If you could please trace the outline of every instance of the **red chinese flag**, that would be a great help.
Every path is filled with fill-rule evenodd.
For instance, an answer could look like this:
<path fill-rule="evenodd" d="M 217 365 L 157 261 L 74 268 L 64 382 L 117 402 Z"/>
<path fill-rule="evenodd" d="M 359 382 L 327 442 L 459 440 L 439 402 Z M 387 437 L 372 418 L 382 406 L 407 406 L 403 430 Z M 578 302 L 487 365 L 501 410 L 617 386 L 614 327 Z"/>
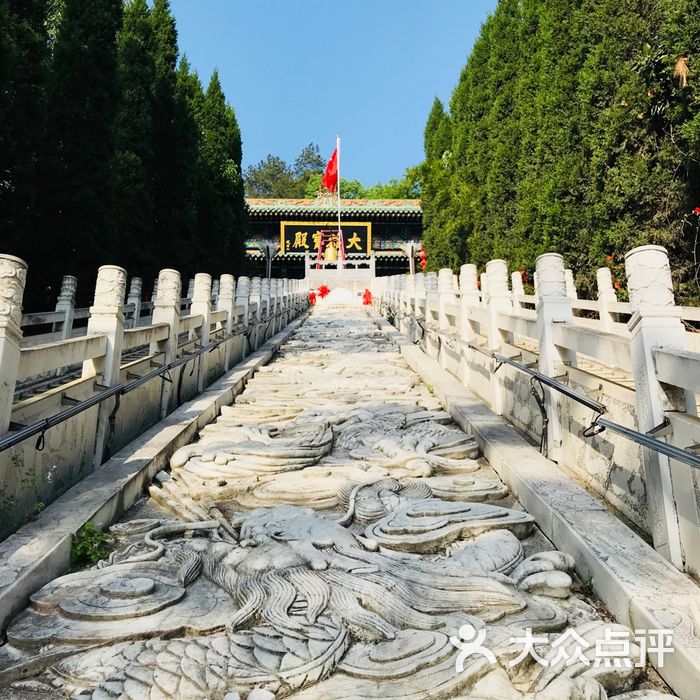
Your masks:
<path fill-rule="evenodd" d="M 321 181 L 324 187 L 331 192 L 335 192 L 338 182 L 338 149 L 336 148 L 333 152 L 329 160 L 325 171 Z"/>

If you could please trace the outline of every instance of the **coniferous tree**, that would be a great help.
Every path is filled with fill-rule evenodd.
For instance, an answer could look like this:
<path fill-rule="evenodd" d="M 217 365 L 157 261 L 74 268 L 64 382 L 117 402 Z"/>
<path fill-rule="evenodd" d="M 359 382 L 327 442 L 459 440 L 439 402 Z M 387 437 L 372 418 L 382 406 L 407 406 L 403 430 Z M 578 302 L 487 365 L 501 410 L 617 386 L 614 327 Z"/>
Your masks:
<path fill-rule="evenodd" d="M 197 149 L 196 125 L 187 105 L 178 99 L 176 66 L 178 56 L 177 31 L 168 0 L 155 0 L 151 13 L 155 68 L 153 92 L 153 108 L 154 114 L 152 138 L 154 159 L 152 175 L 154 218 L 154 238 L 156 245 L 169 251 L 172 260 L 162 262 L 180 269 L 191 266 L 191 245 L 195 235 L 196 221 L 196 197 L 195 188 Z"/>
<path fill-rule="evenodd" d="M 153 88 L 155 76 L 153 33 L 146 0 L 130 0 L 124 10 L 123 26 L 118 35 L 118 82 L 120 93 L 115 126 L 116 150 L 114 161 L 114 172 L 116 195 L 114 202 L 114 220 L 118 233 L 118 243 L 111 251 L 111 257 L 149 280 L 157 273 L 157 256 L 165 254 L 167 250 L 159 246 L 153 235 L 154 210 L 152 192 L 152 175 L 154 164 L 153 136 L 155 117 L 153 110 Z"/>
<path fill-rule="evenodd" d="M 515 268 L 533 270 L 536 256 L 551 249 L 563 253 L 568 264 L 578 271 L 579 288 L 592 294 L 592 270 L 610 260 L 619 272 L 623 253 L 637 245 L 654 242 L 668 247 L 680 291 L 689 300 L 700 297 L 698 217 L 691 213 L 700 198 L 700 120 L 697 115 L 700 98 L 694 72 L 700 49 L 700 5 L 694 0 L 503 0 L 484 25 L 452 96 L 448 116 L 451 131 L 449 156 L 439 168 L 431 139 L 426 139 L 426 160 L 421 169 L 426 242 L 431 269 L 449 263 L 455 270 L 465 258 L 482 265 L 492 257 L 503 257 Z M 429 117 L 426 131 L 433 134 L 443 118 L 435 107 Z"/>
<path fill-rule="evenodd" d="M 228 270 L 238 271 L 243 263 L 244 251 L 243 245 L 245 234 L 245 207 L 243 181 L 241 172 L 242 146 L 240 132 L 233 109 L 226 102 L 217 71 L 214 71 L 204 97 L 200 119 L 202 138 L 200 146 L 202 171 L 199 186 L 198 222 L 204 248 L 199 248 L 204 260 L 208 261 L 211 269 L 218 274 Z"/>
<path fill-rule="evenodd" d="M 0 251 L 28 258 L 31 250 L 33 233 L 36 226 L 36 203 L 40 193 L 37 189 L 37 178 L 45 125 L 45 95 L 48 54 L 45 26 L 46 0 L 7 0 L 0 5 Z"/>
<path fill-rule="evenodd" d="M 62 274 L 77 274 L 80 280 L 79 295 L 89 294 L 99 261 L 106 261 L 104 251 L 114 248 L 113 195 L 114 120 L 118 102 L 117 59 L 116 35 L 121 25 L 122 0 L 65 0 L 55 47 L 48 91 L 48 110 L 47 146 L 43 161 L 46 166 L 42 176 L 42 254 L 31 261 L 47 289 L 46 304 L 55 302 L 56 287 Z"/>

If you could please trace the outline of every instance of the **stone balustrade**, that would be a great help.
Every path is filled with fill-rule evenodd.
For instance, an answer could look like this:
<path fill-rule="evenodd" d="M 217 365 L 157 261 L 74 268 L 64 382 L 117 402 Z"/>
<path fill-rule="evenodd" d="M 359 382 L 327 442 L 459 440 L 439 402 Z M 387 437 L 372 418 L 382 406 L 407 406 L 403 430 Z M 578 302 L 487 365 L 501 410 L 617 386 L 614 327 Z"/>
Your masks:
<path fill-rule="evenodd" d="M 481 272 L 472 264 L 463 265 L 456 285 L 451 271 L 376 279 L 372 288 L 375 306 L 403 333 L 450 372 L 497 413 L 546 450 L 548 457 L 573 473 L 653 539 L 656 549 L 679 568 L 700 579 L 700 489 L 694 468 L 650 450 L 608 430 L 588 438 L 583 434 L 595 417 L 589 408 L 531 381 L 530 376 L 507 364 L 496 370 L 495 352 L 549 376 L 607 406 L 606 418 L 695 453 L 700 442 L 700 331 L 700 309 L 675 305 L 667 251 L 657 246 L 644 246 L 628 252 L 625 262 L 629 301 L 619 301 L 609 268 L 596 270 L 597 299 L 581 299 L 561 256 L 551 253 L 538 258 L 533 279 L 537 286 L 528 294 L 520 271 L 508 276 L 507 261 L 493 260 Z"/>
<path fill-rule="evenodd" d="M 73 276 L 64 276 L 55 311 L 22 315 L 22 298 L 28 270 L 22 259 L 0 254 L 0 439 L 114 388 L 128 384 L 174 362 L 178 365 L 160 373 L 126 394 L 111 397 L 45 431 L 0 452 L 0 537 L 4 536 L 146 430 L 199 393 L 297 317 L 308 306 L 308 295 L 300 280 L 236 280 L 229 274 L 215 280 L 203 272 L 191 280 L 187 298 L 182 298 L 182 279 L 176 270 L 162 270 L 153 285 L 151 301 L 145 301 L 142 280 L 113 265 L 100 267 L 91 307 L 84 309 L 76 308 L 75 297 L 79 281 Z"/>

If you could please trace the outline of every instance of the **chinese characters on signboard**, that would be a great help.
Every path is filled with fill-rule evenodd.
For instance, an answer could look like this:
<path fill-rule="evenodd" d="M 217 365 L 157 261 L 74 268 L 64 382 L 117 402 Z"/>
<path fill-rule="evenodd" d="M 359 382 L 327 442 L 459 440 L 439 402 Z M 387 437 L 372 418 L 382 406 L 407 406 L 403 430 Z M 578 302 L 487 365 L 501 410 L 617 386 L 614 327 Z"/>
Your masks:
<path fill-rule="evenodd" d="M 312 256 L 317 254 L 322 232 L 337 232 L 337 222 L 288 222 L 284 221 L 280 223 L 281 231 L 281 253 L 302 253 L 309 252 Z M 371 255 L 371 223 L 353 223 L 341 224 L 346 255 Z"/>

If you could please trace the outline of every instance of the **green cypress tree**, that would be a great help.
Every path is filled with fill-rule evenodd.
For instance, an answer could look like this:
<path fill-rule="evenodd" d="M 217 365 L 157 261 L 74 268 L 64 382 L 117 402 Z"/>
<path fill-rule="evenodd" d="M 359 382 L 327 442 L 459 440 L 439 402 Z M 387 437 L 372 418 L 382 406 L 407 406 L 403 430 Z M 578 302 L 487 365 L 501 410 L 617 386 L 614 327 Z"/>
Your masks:
<path fill-rule="evenodd" d="M 189 265 L 189 247 L 195 234 L 196 220 L 196 207 L 194 181 L 196 175 L 197 137 L 192 135 L 194 121 L 185 104 L 178 100 L 176 67 L 178 58 L 177 31 L 174 18 L 171 13 L 169 0 L 155 0 L 150 16 L 153 30 L 155 70 L 153 92 L 153 152 L 154 156 L 152 178 L 154 218 L 154 240 L 169 251 L 172 259 L 162 262 L 180 269 Z"/>
<path fill-rule="evenodd" d="M 34 267 L 37 258 L 36 217 L 36 204 L 40 194 L 37 188 L 37 174 L 45 127 L 45 96 L 48 54 L 45 26 L 46 12 L 46 0 L 7 0 L 0 4 L 0 251 L 21 256 Z M 29 281 L 33 291 L 39 278 L 33 268 Z"/>
<path fill-rule="evenodd" d="M 217 70 L 212 76 L 204 98 L 201 113 L 201 126 L 202 136 L 201 147 L 202 177 L 200 181 L 199 224 L 200 236 L 207 238 L 206 250 L 200 250 L 204 260 L 208 260 L 210 267 L 216 274 L 229 271 L 238 272 L 244 263 L 245 211 L 244 190 L 241 170 L 242 150 L 241 135 L 233 109 L 226 102 Z"/>
<path fill-rule="evenodd" d="M 116 118 L 116 152 L 114 160 L 116 195 L 114 207 L 114 218 L 119 234 L 119 245 L 112 250 L 112 256 L 133 273 L 152 279 L 157 273 L 156 258 L 166 252 L 153 237 L 153 217 L 152 176 L 154 164 L 153 139 L 153 87 L 155 76 L 153 33 L 146 0 L 129 0 L 124 9 L 123 26 L 118 36 L 118 81 L 120 96 Z"/>
<path fill-rule="evenodd" d="M 182 230 L 187 237 L 182 249 L 187 255 L 187 260 L 181 260 L 179 268 L 184 276 L 188 278 L 205 269 L 202 265 L 207 261 L 200 260 L 201 252 L 206 246 L 206 237 L 200 237 L 198 218 L 199 207 L 201 199 L 200 190 L 206 176 L 200 148 L 201 142 L 201 125 L 204 100 L 204 91 L 197 73 L 193 71 L 187 59 L 183 57 L 180 61 L 176 72 L 175 113 L 179 144 L 178 151 L 183 177 L 183 186 L 186 191 L 183 217 Z"/>
<path fill-rule="evenodd" d="M 45 240 L 43 273 L 47 283 L 54 286 L 48 299 L 55 299 L 55 286 L 62 274 L 75 273 L 80 279 L 79 294 L 89 294 L 99 261 L 106 262 L 105 249 L 111 252 L 114 248 L 113 197 L 114 117 L 118 103 L 117 58 L 116 36 L 121 24 L 122 0 L 66 0 L 54 49 L 54 57 L 48 93 L 48 143 L 44 162 L 46 166 L 42 180 L 42 234 Z"/>

